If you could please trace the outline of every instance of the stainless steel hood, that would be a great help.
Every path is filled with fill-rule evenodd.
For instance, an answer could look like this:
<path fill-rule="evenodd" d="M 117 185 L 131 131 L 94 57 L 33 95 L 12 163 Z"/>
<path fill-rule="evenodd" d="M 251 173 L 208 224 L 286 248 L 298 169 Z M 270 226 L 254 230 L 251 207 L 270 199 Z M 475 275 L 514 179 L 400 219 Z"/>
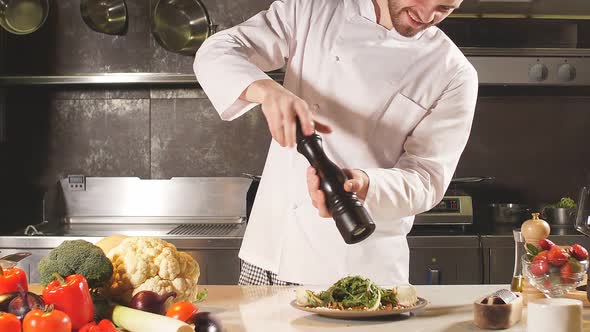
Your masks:
<path fill-rule="evenodd" d="M 453 13 L 451 17 L 456 18 L 504 18 L 519 19 L 523 18 L 544 19 L 569 19 L 573 20 L 582 19 L 586 20 L 590 19 L 590 8 L 587 0 L 464 0 L 460 8 Z"/>

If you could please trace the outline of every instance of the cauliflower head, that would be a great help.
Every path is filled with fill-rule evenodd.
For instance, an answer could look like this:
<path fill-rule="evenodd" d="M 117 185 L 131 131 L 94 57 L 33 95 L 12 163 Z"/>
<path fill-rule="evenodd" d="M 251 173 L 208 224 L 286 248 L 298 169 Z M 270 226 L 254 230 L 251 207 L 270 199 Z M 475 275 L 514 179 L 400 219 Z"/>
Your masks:
<path fill-rule="evenodd" d="M 146 290 L 152 291 L 161 295 L 171 291 L 176 292 L 177 296 L 174 300 L 168 303 L 183 301 L 193 301 L 198 291 L 197 284 L 200 273 L 199 265 L 189 254 L 177 250 L 175 246 L 159 238 L 141 237 L 132 237 L 124 239 L 118 246 L 111 249 L 107 254 L 113 265 L 113 273 L 112 282 L 108 291 L 111 297 L 128 305 L 135 293 Z"/>

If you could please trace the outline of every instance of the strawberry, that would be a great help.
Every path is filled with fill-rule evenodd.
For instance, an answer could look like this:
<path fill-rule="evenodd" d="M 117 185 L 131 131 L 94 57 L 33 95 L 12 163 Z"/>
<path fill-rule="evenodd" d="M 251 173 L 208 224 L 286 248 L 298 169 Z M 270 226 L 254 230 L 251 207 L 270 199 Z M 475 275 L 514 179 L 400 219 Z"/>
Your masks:
<path fill-rule="evenodd" d="M 552 288 L 553 284 L 554 281 L 550 278 L 546 278 L 543 282 L 543 284 L 544 288 L 549 290 L 550 289 Z"/>
<path fill-rule="evenodd" d="M 551 265 L 557 266 L 561 266 L 565 264 L 566 263 L 569 256 L 567 252 L 564 249 L 557 245 L 554 245 L 549 251 L 547 255 L 548 260 Z"/>
<path fill-rule="evenodd" d="M 561 278 L 561 282 L 565 284 L 573 283 L 574 281 L 572 277 L 573 275 L 572 266 L 570 262 L 566 262 L 561 268 L 560 273 Z"/>
<path fill-rule="evenodd" d="M 585 248 L 578 244 L 574 244 L 571 248 L 570 251 L 572 256 L 576 258 L 577 260 L 582 261 L 587 259 L 588 257 L 588 252 Z"/>
<path fill-rule="evenodd" d="M 539 259 L 541 260 L 533 261 L 530 265 L 530 270 L 533 275 L 537 277 L 543 276 L 549 269 L 549 265 L 546 259 Z"/>
<path fill-rule="evenodd" d="M 545 239 L 543 239 L 539 241 L 539 246 L 544 250 L 549 250 L 555 245 L 551 240 Z"/>

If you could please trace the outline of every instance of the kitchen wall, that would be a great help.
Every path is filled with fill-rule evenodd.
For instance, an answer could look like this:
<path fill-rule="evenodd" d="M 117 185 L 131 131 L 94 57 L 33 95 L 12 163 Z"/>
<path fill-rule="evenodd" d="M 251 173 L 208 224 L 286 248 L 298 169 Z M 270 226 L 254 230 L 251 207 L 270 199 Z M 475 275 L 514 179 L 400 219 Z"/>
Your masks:
<path fill-rule="evenodd" d="M 561 197 L 568 196 L 577 199 L 579 189 L 583 184 L 590 185 L 590 93 L 587 88 L 489 87 L 481 87 L 471 135 L 456 172 L 457 176 L 493 176 L 494 180 L 477 184 L 465 185 L 456 189 L 463 189 L 474 196 L 479 215 L 483 220 L 487 217 L 485 205 L 489 203 L 525 203 L 539 212 L 544 204 L 557 202 Z"/>
<path fill-rule="evenodd" d="M 52 221 L 60 215 L 59 193 L 55 184 L 60 178 L 69 174 L 83 174 L 91 176 L 130 176 L 159 179 L 177 176 L 240 176 L 242 172 L 258 174 L 262 171 L 271 137 L 259 108 L 232 122 L 222 121 L 198 85 L 140 87 L 127 86 L 95 87 L 15 87 L 7 90 L 7 141 L 0 144 L 0 176 L 3 184 L 0 188 L 0 218 L 3 230 L 8 231 L 41 220 L 41 197 L 45 194 L 48 217 Z M 126 0 L 129 16 L 128 33 L 123 36 L 111 36 L 92 31 L 83 22 L 79 13 L 79 1 L 52 1 L 50 15 L 42 28 L 31 35 L 17 36 L 2 32 L 0 55 L 1 70 L 4 75 L 67 75 L 83 73 L 135 72 L 192 74 L 193 58 L 165 51 L 152 37 L 150 27 L 150 13 L 156 1 Z M 217 0 L 204 2 L 214 23 L 222 29 L 232 26 L 268 6 L 270 1 Z"/>
<path fill-rule="evenodd" d="M 167 178 L 175 176 L 239 176 L 242 172 L 261 173 L 270 139 L 261 110 L 255 110 L 232 122 L 221 121 L 204 94 L 197 86 L 157 87 L 116 86 L 95 88 L 55 87 L 12 87 L 6 92 L 7 124 L 7 142 L 0 144 L 0 218 L 4 231 L 40 221 L 40 201 L 44 192 L 51 220 L 60 214 L 57 180 L 68 174 L 84 174 L 94 176 L 135 176 L 143 178 Z M 475 195 L 478 204 L 494 201 L 526 202 L 535 203 L 557 200 L 564 195 L 574 196 L 582 182 L 590 182 L 590 130 L 590 100 L 586 91 L 522 89 L 504 87 L 499 89 L 482 88 L 471 137 L 458 169 L 457 176 L 487 175 L 496 177 L 494 181 L 462 188 Z M 41 30 L 26 36 L 14 36 L 3 32 L 0 44 L 0 68 L 3 74 L 20 75 L 63 75 L 81 73 L 132 72 L 192 73 L 192 58 L 171 53 L 161 48 L 151 36 L 149 19 L 155 0 L 126 0 L 130 16 L 128 33 L 123 36 L 110 36 L 91 31 L 79 17 L 79 1 L 54 1 L 48 19 Z M 204 0 L 213 22 L 223 29 L 235 25 L 268 6 L 271 0 Z"/>

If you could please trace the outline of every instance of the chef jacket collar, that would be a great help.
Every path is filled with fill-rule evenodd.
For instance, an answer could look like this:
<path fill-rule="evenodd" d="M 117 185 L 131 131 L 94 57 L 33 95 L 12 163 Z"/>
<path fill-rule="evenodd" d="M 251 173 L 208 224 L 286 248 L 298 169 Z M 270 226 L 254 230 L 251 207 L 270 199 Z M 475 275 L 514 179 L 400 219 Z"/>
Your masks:
<path fill-rule="evenodd" d="M 372 0 L 359 0 L 360 15 L 370 21 L 378 25 L 383 29 L 387 30 L 387 35 L 392 38 L 397 40 L 404 41 L 411 41 L 420 39 L 425 32 L 432 27 L 422 31 L 411 37 L 407 37 L 402 35 L 394 28 L 388 29 L 378 24 L 375 12 L 375 8 Z"/>

